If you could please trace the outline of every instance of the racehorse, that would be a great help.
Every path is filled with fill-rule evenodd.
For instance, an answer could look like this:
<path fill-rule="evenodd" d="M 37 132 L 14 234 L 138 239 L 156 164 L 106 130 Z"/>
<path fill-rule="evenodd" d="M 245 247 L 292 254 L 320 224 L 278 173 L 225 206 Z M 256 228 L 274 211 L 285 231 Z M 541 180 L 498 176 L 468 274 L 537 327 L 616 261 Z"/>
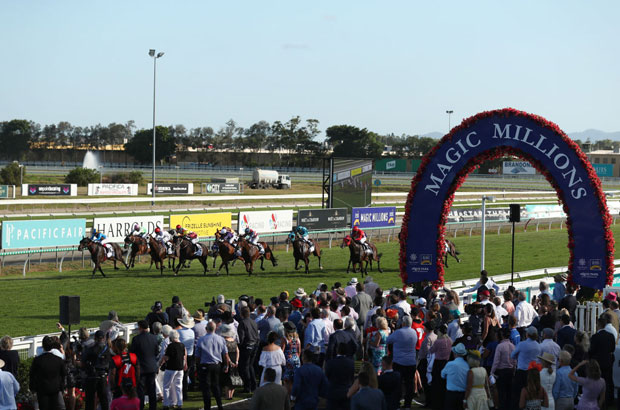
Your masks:
<path fill-rule="evenodd" d="M 224 266 L 226 270 L 227 275 L 229 275 L 229 268 L 228 266 L 229 262 L 234 261 L 237 259 L 243 259 L 236 255 L 236 248 L 227 241 L 221 241 L 221 236 L 220 231 L 216 229 L 216 231 L 214 235 L 216 240 L 212 247 L 213 267 L 215 268 L 216 264 L 214 259 L 219 255 L 222 261 L 216 273 L 219 276 L 222 266 Z"/>
<path fill-rule="evenodd" d="M 300 261 L 303 261 L 305 265 L 305 273 L 308 274 L 309 272 L 309 258 L 312 254 L 318 258 L 319 269 L 322 270 L 323 268 L 321 264 L 321 252 L 319 244 L 317 241 L 313 241 L 314 247 L 313 252 L 310 252 L 310 247 L 296 232 L 290 232 L 287 238 L 287 243 L 292 243 L 293 249 L 293 255 L 295 259 L 295 270 L 299 269 L 298 265 Z"/>
<path fill-rule="evenodd" d="M 271 261 L 274 267 L 277 266 L 277 261 L 275 256 L 267 243 L 263 242 L 259 242 L 262 246 L 265 252 L 264 255 L 261 255 L 257 246 L 251 244 L 245 239 L 240 239 L 238 243 L 238 247 L 241 251 L 241 256 L 244 262 L 247 271 L 250 276 L 253 272 L 253 267 L 256 260 L 261 259 L 260 269 L 264 270 L 263 264 L 265 258 Z"/>
<path fill-rule="evenodd" d="M 151 258 L 153 264 L 154 261 L 156 268 L 159 262 L 160 273 L 163 277 L 163 262 L 168 256 L 166 247 L 163 245 L 156 239 L 152 236 L 149 235 L 149 243 L 150 251 L 149 251 Z"/>
<path fill-rule="evenodd" d="M 174 270 L 176 276 L 181 268 L 185 266 L 185 261 L 188 260 L 198 259 L 204 268 L 203 272 L 204 276 L 209 270 L 207 265 L 208 249 L 206 245 L 200 242 L 195 245 L 201 247 L 202 251 L 202 255 L 196 255 L 195 246 L 191 241 L 185 237 L 179 236 L 175 236 L 173 239 L 173 243 L 176 249 L 176 253 L 179 258 L 177 266 Z"/>
<path fill-rule="evenodd" d="M 445 253 L 445 262 L 444 264 L 447 269 L 448 265 L 448 257 L 449 255 L 456 259 L 457 263 L 460 263 L 461 261 L 458 256 L 460 253 L 457 249 L 454 243 L 447 239 L 444 239 Z"/>
<path fill-rule="evenodd" d="M 133 268 L 135 266 L 135 262 L 136 256 L 140 255 L 144 255 L 149 253 L 148 245 L 145 239 L 137 235 L 127 235 L 124 240 L 124 248 L 127 249 L 130 245 L 131 247 L 128 261 L 128 265 Z"/>
<path fill-rule="evenodd" d="M 366 252 L 364 246 L 359 242 L 354 240 L 348 235 L 343 238 L 343 242 L 341 244 L 341 249 L 348 245 L 350 252 L 350 256 L 349 263 L 347 267 L 347 273 L 349 273 L 349 268 L 352 263 L 354 273 L 357 272 L 356 265 L 359 264 L 359 268 L 362 275 L 368 274 L 368 265 L 370 264 L 372 270 L 372 264 L 373 260 L 377 262 L 378 271 L 382 273 L 383 272 L 380 266 L 380 260 L 382 256 L 382 253 L 378 253 L 377 249 L 374 244 L 367 242 L 367 243 L 372 250 L 372 254 L 370 255 Z M 364 261 L 366 265 L 363 265 Z"/>
<path fill-rule="evenodd" d="M 122 251 L 119 245 L 115 243 L 110 244 L 114 252 L 114 256 L 111 258 L 106 258 L 107 251 L 102 244 L 93 241 L 89 238 L 85 237 L 79 242 L 78 250 L 88 249 L 91 255 L 91 259 L 95 266 L 93 270 L 91 278 L 94 277 L 95 271 L 99 270 L 103 277 L 106 277 L 101 267 L 102 263 L 109 259 L 113 261 L 115 270 L 120 269 L 116 266 L 116 262 L 119 261 L 128 269 L 130 268 L 123 259 Z"/>

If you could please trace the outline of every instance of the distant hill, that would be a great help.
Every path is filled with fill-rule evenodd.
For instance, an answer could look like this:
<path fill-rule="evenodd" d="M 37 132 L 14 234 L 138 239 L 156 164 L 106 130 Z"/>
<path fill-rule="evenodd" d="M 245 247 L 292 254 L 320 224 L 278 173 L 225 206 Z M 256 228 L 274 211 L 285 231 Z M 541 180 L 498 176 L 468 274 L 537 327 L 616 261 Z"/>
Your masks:
<path fill-rule="evenodd" d="M 590 129 L 580 132 L 567 133 L 569 137 L 574 140 L 578 139 L 584 142 L 589 138 L 591 141 L 595 141 L 608 139 L 616 141 L 620 139 L 620 131 L 612 132 L 606 132 L 594 129 Z"/>

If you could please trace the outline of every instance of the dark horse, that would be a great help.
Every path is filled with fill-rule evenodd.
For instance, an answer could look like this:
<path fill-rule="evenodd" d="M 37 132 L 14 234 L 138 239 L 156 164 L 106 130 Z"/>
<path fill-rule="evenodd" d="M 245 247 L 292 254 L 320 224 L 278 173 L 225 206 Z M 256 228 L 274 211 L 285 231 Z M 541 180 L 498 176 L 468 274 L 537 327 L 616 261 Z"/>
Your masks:
<path fill-rule="evenodd" d="M 305 273 L 309 273 L 309 259 L 312 254 L 318 258 L 319 269 L 323 269 L 321 262 L 321 252 L 319 244 L 317 241 L 313 241 L 314 247 L 313 252 L 310 252 L 310 247 L 297 233 L 292 232 L 288 234 L 287 243 L 292 243 L 293 249 L 293 254 L 295 261 L 295 270 L 299 269 L 298 265 L 300 261 L 303 261 L 305 265 Z"/>
<path fill-rule="evenodd" d="M 127 235 L 124 240 L 124 248 L 126 249 L 131 246 L 129 256 L 128 265 L 133 268 L 135 263 L 136 256 L 140 255 L 144 255 L 149 253 L 148 245 L 145 239 L 137 235 Z"/>
<path fill-rule="evenodd" d="M 106 277 L 100 265 L 107 260 L 106 251 L 103 245 L 90 239 L 85 237 L 79 242 L 78 250 L 88 249 L 91 255 L 92 262 L 94 263 L 94 268 L 91 277 L 94 277 L 95 271 L 99 270 L 103 277 Z M 117 261 L 121 262 L 129 270 L 129 266 L 124 262 L 123 258 L 122 251 L 119 245 L 115 243 L 110 243 L 111 246 L 114 252 L 114 256 L 110 258 L 114 263 L 114 269 L 116 270 L 120 269 L 116 265 Z"/>
<path fill-rule="evenodd" d="M 204 244 L 199 242 L 196 246 L 201 247 L 203 253 L 199 256 L 196 255 L 195 246 L 191 241 L 185 237 L 179 236 L 174 236 L 173 241 L 176 250 L 176 254 L 179 258 L 177 266 L 174 271 L 176 276 L 181 268 L 184 267 L 186 260 L 198 259 L 204 268 L 203 272 L 204 276 L 209 270 L 207 265 L 208 251 L 208 247 Z"/>
<path fill-rule="evenodd" d="M 277 261 L 272 251 L 267 243 L 263 242 L 259 242 L 263 247 L 265 251 L 264 255 L 261 255 L 259 251 L 257 246 L 251 244 L 245 239 L 240 239 L 238 243 L 238 247 L 241 251 L 241 256 L 244 262 L 247 271 L 250 276 L 253 272 L 253 267 L 256 260 L 261 259 L 260 269 L 264 270 L 263 264 L 265 258 L 271 261 L 274 267 L 277 266 Z"/>
<path fill-rule="evenodd" d="M 460 253 L 457 249 L 454 243 L 447 239 L 444 239 L 445 253 L 445 262 L 444 264 L 447 269 L 448 265 L 448 256 L 451 256 L 457 260 L 457 264 L 458 263 L 462 262 L 458 256 Z"/>
<path fill-rule="evenodd" d="M 163 272 L 164 266 L 163 262 L 168 256 L 166 247 L 161 244 L 158 240 L 151 236 L 149 236 L 149 246 L 150 250 L 149 252 L 151 257 L 152 263 L 155 263 L 156 268 L 159 263 L 160 274 L 163 276 Z"/>
<path fill-rule="evenodd" d="M 341 248 L 348 246 L 350 251 L 350 256 L 349 263 L 347 267 L 347 273 L 349 273 L 349 268 L 352 263 L 354 273 L 357 272 L 356 265 L 359 264 L 359 268 L 362 275 L 368 274 L 368 265 L 370 264 L 372 270 L 372 264 L 373 260 L 377 262 L 378 271 L 383 272 L 380 266 L 380 261 L 382 254 L 378 252 L 374 244 L 367 242 L 367 243 L 372 250 L 372 254 L 366 253 L 363 245 L 357 241 L 353 240 L 348 234 L 342 241 Z"/>
<path fill-rule="evenodd" d="M 213 245 L 212 250 L 212 256 L 214 259 L 213 266 L 215 269 L 215 258 L 219 255 L 222 261 L 216 273 L 219 276 L 222 266 L 224 266 L 226 270 L 227 275 L 229 275 L 229 268 L 228 266 L 229 262 L 234 261 L 237 259 L 243 259 L 235 254 L 236 248 L 227 241 L 220 240 L 221 236 L 220 231 L 217 229 L 214 235 L 216 240 Z"/>

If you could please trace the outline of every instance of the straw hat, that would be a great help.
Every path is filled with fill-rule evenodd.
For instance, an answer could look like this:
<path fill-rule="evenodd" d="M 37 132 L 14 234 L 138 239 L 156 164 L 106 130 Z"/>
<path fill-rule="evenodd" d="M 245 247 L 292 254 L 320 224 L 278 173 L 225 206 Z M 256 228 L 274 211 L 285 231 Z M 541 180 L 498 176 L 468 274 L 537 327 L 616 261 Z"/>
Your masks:
<path fill-rule="evenodd" d="M 195 324 L 194 318 L 192 317 L 185 317 L 181 319 L 177 319 L 178 323 L 183 327 L 188 328 L 193 328 Z"/>
<path fill-rule="evenodd" d="M 541 356 L 537 356 L 538 359 L 545 361 L 551 364 L 555 364 L 556 360 L 554 355 L 548 352 L 544 352 Z"/>

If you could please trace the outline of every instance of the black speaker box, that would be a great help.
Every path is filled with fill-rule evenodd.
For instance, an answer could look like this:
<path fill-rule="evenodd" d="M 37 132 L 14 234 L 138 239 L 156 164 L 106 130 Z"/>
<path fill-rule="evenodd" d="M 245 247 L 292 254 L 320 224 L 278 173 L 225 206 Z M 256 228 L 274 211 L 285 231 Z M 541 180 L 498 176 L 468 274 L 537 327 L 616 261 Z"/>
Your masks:
<path fill-rule="evenodd" d="M 65 325 L 80 324 L 80 296 L 60 296 L 59 299 L 60 304 L 59 307 L 59 322 Z"/>
<path fill-rule="evenodd" d="M 518 204 L 510 204 L 510 214 L 509 221 L 512 222 L 520 222 L 520 205 Z"/>

